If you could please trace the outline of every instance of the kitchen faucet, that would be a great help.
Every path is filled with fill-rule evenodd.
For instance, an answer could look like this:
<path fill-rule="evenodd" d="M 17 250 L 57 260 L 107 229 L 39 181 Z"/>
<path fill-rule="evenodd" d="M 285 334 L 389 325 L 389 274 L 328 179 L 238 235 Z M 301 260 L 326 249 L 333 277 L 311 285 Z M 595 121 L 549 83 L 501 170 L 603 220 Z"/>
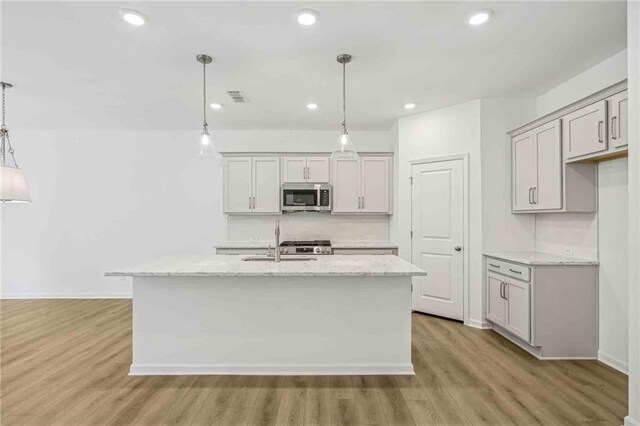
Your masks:
<path fill-rule="evenodd" d="M 276 262 L 280 262 L 280 254 L 281 256 L 280 249 L 280 223 L 279 219 L 276 219 L 275 234 L 275 249 L 274 254 L 275 256 L 274 261 Z"/>

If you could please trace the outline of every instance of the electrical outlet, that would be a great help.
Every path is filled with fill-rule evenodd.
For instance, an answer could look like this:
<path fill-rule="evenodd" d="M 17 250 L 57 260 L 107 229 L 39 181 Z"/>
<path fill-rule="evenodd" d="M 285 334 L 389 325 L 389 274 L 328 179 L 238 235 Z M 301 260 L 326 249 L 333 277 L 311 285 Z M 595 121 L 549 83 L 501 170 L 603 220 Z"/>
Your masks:
<path fill-rule="evenodd" d="M 573 256 L 574 252 L 574 251 L 573 247 L 572 247 L 566 246 L 568 247 L 564 247 L 563 250 L 564 255 L 571 256 Z"/>
<path fill-rule="evenodd" d="M 256 236 L 251 236 L 250 239 L 251 242 L 256 242 L 260 239 Z"/>

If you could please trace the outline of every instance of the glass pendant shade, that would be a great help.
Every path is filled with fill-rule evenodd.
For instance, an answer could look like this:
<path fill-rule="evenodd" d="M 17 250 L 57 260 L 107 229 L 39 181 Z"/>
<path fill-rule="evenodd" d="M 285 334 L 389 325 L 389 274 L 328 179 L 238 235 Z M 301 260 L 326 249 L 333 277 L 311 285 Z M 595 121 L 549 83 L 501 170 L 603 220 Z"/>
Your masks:
<path fill-rule="evenodd" d="M 204 157 L 214 157 L 216 158 L 220 156 L 216 149 L 212 138 L 206 126 L 202 131 L 200 137 L 199 154 Z"/>
<path fill-rule="evenodd" d="M 335 159 L 357 159 L 358 157 L 353 145 L 352 140 L 346 129 L 343 129 L 338 138 L 334 149 L 332 153 L 331 157 Z"/>
<path fill-rule="evenodd" d="M 20 168 L 2 165 L 1 167 L 0 182 L 0 201 L 5 202 L 12 202 L 16 203 L 27 202 L 31 202 L 31 198 L 29 192 L 26 181 Z"/>

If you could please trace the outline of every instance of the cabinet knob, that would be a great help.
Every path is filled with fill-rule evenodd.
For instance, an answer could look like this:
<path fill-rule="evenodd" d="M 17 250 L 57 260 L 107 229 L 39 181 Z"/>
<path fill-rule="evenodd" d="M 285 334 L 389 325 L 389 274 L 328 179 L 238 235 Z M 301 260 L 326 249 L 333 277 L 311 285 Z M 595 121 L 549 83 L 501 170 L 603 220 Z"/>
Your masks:
<path fill-rule="evenodd" d="M 455 251 L 460 252 L 462 249 L 462 247 L 460 246 L 455 246 L 454 249 Z"/>

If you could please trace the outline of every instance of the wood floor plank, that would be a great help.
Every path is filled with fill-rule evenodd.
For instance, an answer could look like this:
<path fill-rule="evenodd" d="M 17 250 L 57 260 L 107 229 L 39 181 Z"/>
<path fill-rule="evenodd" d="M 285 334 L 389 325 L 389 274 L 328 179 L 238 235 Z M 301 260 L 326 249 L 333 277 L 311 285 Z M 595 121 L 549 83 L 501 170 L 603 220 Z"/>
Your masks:
<path fill-rule="evenodd" d="M 457 322 L 419 314 L 412 315 L 412 359 L 416 376 L 318 376 L 300 377 L 220 376 L 173 376 L 139 377 L 127 376 L 131 358 L 131 300 L 79 300 L 0 300 L 0 421 L 2 425 L 60 425 L 213 425 L 236 426 L 259 425 L 297 425 L 316 426 L 339 425 L 371 426 L 386 425 L 620 425 L 627 412 L 627 377 L 597 361 L 540 361 L 492 331 L 469 328 Z"/>

